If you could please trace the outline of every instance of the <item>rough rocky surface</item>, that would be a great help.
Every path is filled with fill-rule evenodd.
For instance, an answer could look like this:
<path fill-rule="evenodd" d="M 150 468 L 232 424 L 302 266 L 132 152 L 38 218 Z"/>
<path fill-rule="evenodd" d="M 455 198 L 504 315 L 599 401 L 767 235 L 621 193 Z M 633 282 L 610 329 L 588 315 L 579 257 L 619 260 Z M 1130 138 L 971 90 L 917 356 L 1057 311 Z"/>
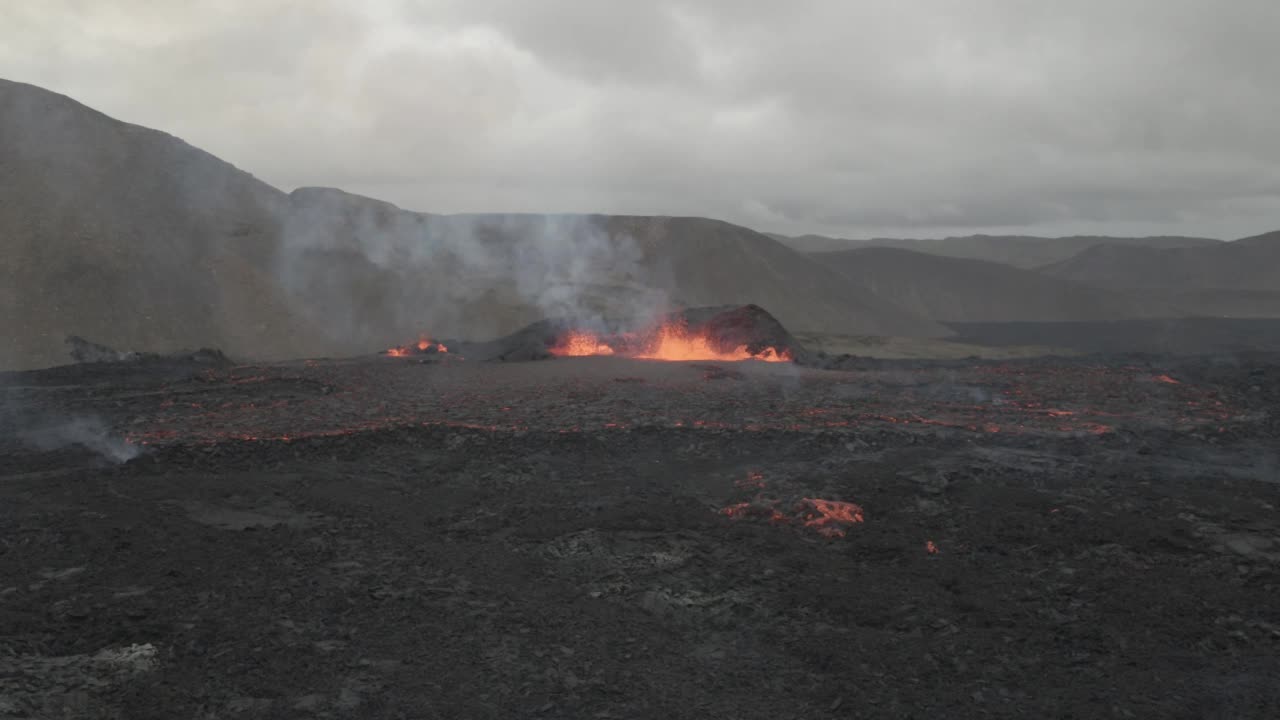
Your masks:
<path fill-rule="evenodd" d="M 92 364 L 0 376 L 8 414 L 0 419 L 0 716 L 78 718 L 629 718 L 1070 717 L 1271 718 L 1280 713 L 1280 556 L 1279 371 L 1272 357 L 1213 363 L 1162 358 L 936 365 L 906 362 L 838 372 L 756 363 L 658 363 L 595 357 L 514 364 L 422 364 L 409 357 L 218 368 L 200 365 Z M 37 447 L 16 433 L 33 417 L 99 419 L 102 433 L 141 452 L 123 464 L 83 441 Z"/>
<path fill-rule="evenodd" d="M 207 365 L 230 365 L 232 361 L 219 350 L 208 348 L 164 354 L 123 351 L 92 342 L 74 335 L 66 339 L 71 358 L 79 363 L 155 363 L 159 362 L 200 364 Z"/>

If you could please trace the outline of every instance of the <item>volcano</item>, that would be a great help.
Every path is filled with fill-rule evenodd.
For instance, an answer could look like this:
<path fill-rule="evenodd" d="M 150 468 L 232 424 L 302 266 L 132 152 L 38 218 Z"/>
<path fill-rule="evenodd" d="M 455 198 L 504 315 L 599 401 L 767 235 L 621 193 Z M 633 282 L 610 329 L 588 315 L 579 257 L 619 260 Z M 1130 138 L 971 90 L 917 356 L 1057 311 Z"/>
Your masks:
<path fill-rule="evenodd" d="M 715 361 L 808 362 L 810 354 L 773 315 L 757 305 L 690 308 L 662 315 L 646 323 L 626 325 L 558 319 L 539 321 L 509 335 L 489 342 L 437 341 L 424 338 L 417 342 L 388 349 L 385 354 L 396 357 L 455 354 L 483 361 L 516 362 L 568 357 L 611 356 L 660 361 Z"/>

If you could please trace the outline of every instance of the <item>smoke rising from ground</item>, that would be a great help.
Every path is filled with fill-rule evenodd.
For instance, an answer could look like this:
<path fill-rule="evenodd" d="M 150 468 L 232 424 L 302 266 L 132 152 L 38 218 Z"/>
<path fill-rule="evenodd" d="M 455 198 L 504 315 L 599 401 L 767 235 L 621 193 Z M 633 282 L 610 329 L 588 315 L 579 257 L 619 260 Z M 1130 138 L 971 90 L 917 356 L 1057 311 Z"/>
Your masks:
<path fill-rule="evenodd" d="M 116 463 L 122 463 L 141 455 L 141 448 L 115 435 L 102 420 L 92 417 L 81 417 L 64 423 L 23 431 L 18 437 L 28 445 L 42 451 L 52 451 L 71 446 L 80 446 Z"/>
<path fill-rule="evenodd" d="M 655 273 L 647 266 L 641 247 L 628 232 L 611 232 L 602 217 L 563 215 L 433 215 L 408 212 L 382 202 L 327 189 L 309 188 L 292 193 L 292 207 L 282 223 L 283 238 L 275 266 L 280 282 L 297 307 L 334 340 L 361 339 L 373 344 L 404 338 L 367 337 L 371 313 L 377 313 L 380 327 L 393 326 L 400 335 L 422 332 L 445 337 L 487 339 L 541 318 L 568 319 L 587 327 L 641 321 L 670 307 L 667 292 L 654 287 Z"/>

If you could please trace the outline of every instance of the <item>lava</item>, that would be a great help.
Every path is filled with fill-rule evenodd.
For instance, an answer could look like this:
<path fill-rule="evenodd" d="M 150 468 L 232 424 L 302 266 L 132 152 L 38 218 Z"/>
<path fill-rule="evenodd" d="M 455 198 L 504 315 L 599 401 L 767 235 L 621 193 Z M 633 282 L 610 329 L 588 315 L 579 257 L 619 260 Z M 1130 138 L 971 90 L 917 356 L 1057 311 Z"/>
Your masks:
<path fill-rule="evenodd" d="M 820 534 L 827 537 L 844 537 L 848 526 L 864 522 L 864 514 L 861 507 L 851 502 L 810 498 L 803 498 L 800 502 L 800 510 L 804 525 L 815 530 Z"/>
<path fill-rule="evenodd" d="M 573 357 L 607 355 L 614 355 L 614 349 L 594 333 L 574 330 L 569 332 L 558 338 L 555 344 L 547 350 L 553 355 L 560 357 Z"/>
<path fill-rule="evenodd" d="M 939 549 L 937 545 L 931 540 L 927 540 L 925 546 L 926 552 L 929 554 L 939 554 Z"/>
<path fill-rule="evenodd" d="M 827 538 L 845 537 L 848 528 L 853 525 L 863 523 L 865 519 L 864 512 L 860 506 L 850 502 L 804 497 L 795 504 L 793 514 L 789 516 L 776 508 L 780 501 L 767 499 L 759 496 L 753 501 L 737 503 L 721 508 L 719 513 L 735 520 L 754 518 L 765 519 L 774 525 L 797 524 L 810 529 Z"/>
<path fill-rule="evenodd" d="M 422 336 L 416 344 L 394 347 L 385 351 L 386 355 L 394 357 L 404 357 L 415 354 L 445 353 L 449 352 L 447 346 L 442 343 L 436 342 L 426 336 Z"/>
<path fill-rule="evenodd" d="M 634 356 L 640 359 L 671 361 L 706 360 L 732 361 L 757 360 L 768 362 L 787 362 L 791 360 L 791 354 L 785 350 L 781 352 L 772 347 L 767 347 L 756 353 L 750 352 L 745 344 L 726 352 L 713 347 L 711 338 L 701 334 L 697 334 L 677 325 L 668 324 L 659 328 L 645 350 Z"/>
<path fill-rule="evenodd" d="M 637 359 L 668 361 L 735 361 L 757 360 L 767 362 L 791 362 L 793 358 L 790 350 L 765 347 L 753 353 L 745 343 L 726 350 L 706 334 L 692 331 L 679 323 L 668 322 L 638 337 L 634 335 L 607 337 L 588 331 L 570 330 L 557 339 L 548 351 L 553 355 L 561 357 L 579 356 L 621 355 Z"/>

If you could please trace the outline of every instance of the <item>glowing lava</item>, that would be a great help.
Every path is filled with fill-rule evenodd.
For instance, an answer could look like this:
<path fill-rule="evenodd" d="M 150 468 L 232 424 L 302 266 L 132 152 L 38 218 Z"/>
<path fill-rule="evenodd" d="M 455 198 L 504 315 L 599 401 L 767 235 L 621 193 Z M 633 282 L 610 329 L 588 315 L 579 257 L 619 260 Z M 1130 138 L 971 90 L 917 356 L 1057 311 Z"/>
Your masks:
<path fill-rule="evenodd" d="M 582 331 L 570 331 L 558 339 L 556 343 L 547 350 L 553 355 L 561 357 L 574 357 L 600 355 L 614 355 L 614 349 L 603 341 L 599 336 L 593 333 Z"/>
<path fill-rule="evenodd" d="M 573 356 L 619 355 L 639 359 L 670 361 L 735 361 L 758 360 L 766 362 L 790 362 L 793 358 L 789 350 L 766 347 L 757 352 L 751 352 L 746 344 L 739 345 L 730 350 L 718 349 L 712 338 L 703 333 L 694 332 L 676 323 L 666 323 L 638 337 L 629 335 L 617 338 L 606 338 L 588 331 L 572 330 L 559 337 L 548 351 L 553 355 L 562 357 Z"/>
<path fill-rule="evenodd" d="M 927 540 L 925 547 L 927 554 L 938 554 L 940 551 L 936 544 L 931 540 Z"/>
<path fill-rule="evenodd" d="M 787 362 L 791 360 L 790 352 L 780 352 L 770 346 L 757 353 L 750 353 L 745 343 L 728 352 L 715 349 L 706 335 L 692 333 L 685 328 L 668 324 L 659 328 L 652 341 L 645 350 L 633 356 L 637 358 L 668 361 L 705 360 L 739 361 L 756 359 L 768 362 Z"/>
<path fill-rule="evenodd" d="M 853 503 L 840 501 L 810 498 L 802 498 L 801 503 L 801 515 L 804 525 L 815 530 L 824 537 L 842 537 L 846 535 L 846 527 L 864 522 L 864 514 L 861 507 Z"/>
<path fill-rule="evenodd" d="M 444 344 L 432 341 L 429 337 L 423 336 L 419 340 L 415 345 L 411 345 L 389 348 L 384 354 L 394 357 L 404 357 L 414 354 L 441 353 L 448 353 L 448 348 Z"/>
<path fill-rule="evenodd" d="M 858 505 L 850 502 L 803 497 L 794 506 L 794 515 L 788 516 L 777 509 L 778 500 L 770 500 L 757 496 L 755 501 L 738 503 L 720 508 L 719 513 L 735 520 L 752 519 L 764 519 L 775 525 L 798 524 L 811 529 L 828 538 L 845 537 L 848 527 L 865 522 L 864 510 Z"/>

